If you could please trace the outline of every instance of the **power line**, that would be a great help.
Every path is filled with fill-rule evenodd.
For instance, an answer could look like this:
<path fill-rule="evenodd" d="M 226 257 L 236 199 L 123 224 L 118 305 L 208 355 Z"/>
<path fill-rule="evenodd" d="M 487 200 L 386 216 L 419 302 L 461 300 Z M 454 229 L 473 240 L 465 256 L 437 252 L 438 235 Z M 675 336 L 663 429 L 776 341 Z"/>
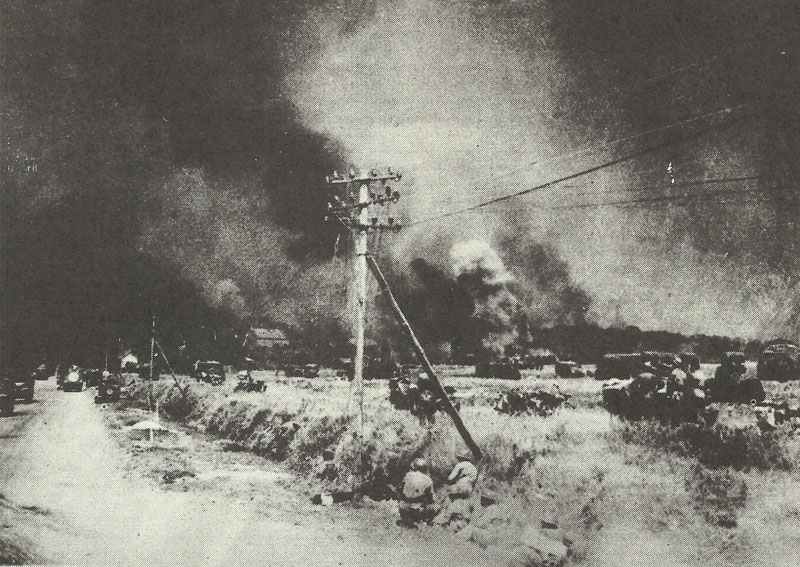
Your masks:
<path fill-rule="evenodd" d="M 658 203 L 685 200 L 693 200 L 726 195 L 734 195 L 761 192 L 761 189 L 744 189 L 740 190 L 728 189 L 722 189 L 718 190 L 697 193 L 686 193 L 679 195 L 667 195 L 655 197 L 651 197 L 595 203 L 583 203 L 571 205 L 560 205 L 548 207 L 535 207 L 544 210 L 572 210 L 592 208 L 617 207 L 621 207 L 625 205 L 632 205 L 650 203 Z"/>
<path fill-rule="evenodd" d="M 752 181 L 760 179 L 760 175 L 749 175 L 736 177 L 712 178 L 681 182 L 677 182 L 673 184 L 647 185 L 642 185 L 635 187 L 626 187 L 608 190 L 600 191 L 568 192 L 569 197 L 587 196 L 591 196 L 607 194 L 629 193 L 645 191 L 651 191 L 655 189 L 675 189 L 685 187 L 691 187 L 714 184 L 719 184 Z M 574 188 L 584 188 L 588 185 L 570 186 Z"/>
<path fill-rule="evenodd" d="M 665 195 L 657 197 L 653 197 L 593 203 L 582 203 L 570 205 L 542 206 L 529 206 L 527 210 L 533 209 L 546 211 L 561 210 L 575 210 L 610 207 L 626 208 L 638 206 L 645 206 L 656 203 L 690 200 L 700 200 L 713 197 L 737 195 L 751 193 L 757 195 L 752 198 L 736 202 L 739 203 L 758 202 L 770 196 L 759 189 L 732 190 L 728 189 L 726 190 L 709 191 L 698 193 L 689 193 L 678 195 Z"/>
<path fill-rule="evenodd" d="M 683 136 L 676 140 L 668 140 L 636 151 L 578 172 L 574 173 L 519 191 L 501 196 L 473 205 L 416 221 L 408 224 L 407 226 L 414 226 L 454 216 L 526 195 L 555 185 L 576 178 L 598 171 L 675 144 L 698 138 L 704 134 L 719 127 L 719 123 Z M 723 126 L 727 128 L 746 118 L 742 117 Z M 729 114 L 733 109 L 726 109 Z"/>
<path fill-rule="evenodd" d="M 564 192 L 568 197 L 593 196 L 607 194 L 631 193 L 645 191 L 651 191 L 655 189 L 670 189 L 716 184 L 730 183 L 751 181 L 760 179 L 759 175 L 751 175 L 747 176 L 701 179 L 692 181 L 678 182 L 674 184 L 646 185 L 642 185 L 634 187 L 623 187 L 609 190 L 599 191 L 568 192 Z M 565 187 L 576 189 L 580 189 L 589 187 L 589 185 L 566 185 Z M 528 208 L 535 208 L 540 209 L 544 208 L 529 204 Z"/>
<path fill-rule="evenodd" d="M 666 124 L 591 146 L 588 146 L 553 156 L 542 160 L 533 160 L 516 167 L 497 173 L 492 173 L 474 178 L 468 181 L 471 186 L 477 186 L 484 181 L 501 179 L 515 174 L 527 168 L 532 167 L 538 168 L 542 165 L 560 161 L 583 154 L 593 153 L 613 145 L 633 140 L 679 126 L 687 125 L 717 115 L 734 113 L 748 105 L 744 103 L 733 107 L 728 106 L 692 116 Z M 416 190 L 412 190 L 409 194 L 413 196 Z M 418 163 L 425 163 L 429 159 Z"/>

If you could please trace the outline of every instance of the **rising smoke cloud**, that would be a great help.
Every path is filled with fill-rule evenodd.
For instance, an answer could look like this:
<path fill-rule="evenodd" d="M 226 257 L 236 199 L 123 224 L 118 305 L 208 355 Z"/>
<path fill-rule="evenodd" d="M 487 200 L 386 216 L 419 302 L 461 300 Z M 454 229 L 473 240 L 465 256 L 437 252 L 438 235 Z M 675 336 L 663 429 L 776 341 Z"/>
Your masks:
<path fill-rule="evenodd" d="M 3 178 L 3 257 L 18 270 L 5 284 L 9 301 L 3 336 L 44 347 L 79 327 L 87 344 L 101 342 L 108 333 L 139 333 L 128 321 L 149 319 L 149 309 L 166 315 L 179 299 L 193 298 L 172 313 L 176 319 L 197 310 L 196 300 L 292 325 L 307 316 L 341 323 L 347 266 L 330 260 L 337 229 L 322 224 L 321 178 L 346 161 L 364 167 L 391 165 L 405 173 L 399 216 L 410 223 L 599 163 L 645 143 L 635 139 L 623 145 L 606 142 L 715 108 L 754 101 L 767 108 L 767 121 L 645 159 L 473 214 L 411 227 L 383 242 L 384 263 L 416 285 L 421 271 L 451 273 L 451 246 L 476 239 L 490 245 L 522 288 L 532 282 L 535 296 L 514 295 L 543 325 L 586 318 L 604 323 L 618 319 L 641 327 L 762 337 L 796 330 L 797 199 L 777 189 L 796 180 L 797 118 L 792 48 L 780 47 L 791 20 L 781 9 L 710 2 L 688 8 L 656 0 L 640 11 L 635 2 L 609 3 L 588 11 L 582 2 L 387 2 L 212 3 L 90 1 L 10 4 L 2 25 L 10 57 L 3 59 L 4 153 L 8 174 Z M 635 188 L 664 185 L 666 163 L 673 162 L 679 181 L 757 172 L 765 178 L 747 186 L 765 188 L 765 199 L 628 209 L 545 210 L 551 206 L 646 195 Z M 564 269 L 543 281 L 535 272 L 560 263 Z M 786 72 L 779 73 L 766 51 L 776 54 Z M 695 69 L 692 73 L 668 74 L 674 68 Z M 69 303 L 46 299 L 69 296 Z"/>
<path fill-rule="evenodd" d="M 646 68 L 646 55 L 635 43 L 650 33 L 675 34 L 673 27 L 648 20 L 649 32 L 636 28 L 632 18 L 617 23 L 632 29 L 626 38 L 610 28 L 605 36 L 591 33 L 591 18 L 567 2 L 563 7 L 542 3 L 522 9 L 511 2 L 458 4 L 411 1 L 375 3 L 356 30 L 327 18 L 317 31 L 319 49 L 285 81 L 306 125 L 340 142 L 354 162 L 368 167 L 388 163 L 408 173 L 403 204 L 405 220 L 413 222 L 570 173 L 664 139 L 655 135 L 612 145 L 605 142 L 686 118 L 686 109 L 674 101 L 690 101 L 692 110 L 705 111 L 737 103 L 714 85 L 734 82 L 741 91 L 754 88 L 738 76 L 713 76 L 719 83 L 693 84 L 691 77 L 674 77 L 668 90 L 645 84 L 645 106 L 632 98 L 637 82 L 623 73 L 651 76 L 680 64 L 653 53 L 656 68 Z M 677 147 L 517 201 L 406 230 L 388 251 L 398 259 L 417 254 L 436 265 L 447 266 L 447 252 L 454 243 L 474 237 L 496 245 L 502 256 L 516 259 L 512 272 L 531 272 L 537 261 L 528 244 L 548 249 L 569 273 L 551 282 L 563 297 L 573 294 L 574 308 L 563 314 L 548 303 L 531 298 L 527 303 L 543 324 L 587 318 L 607 325 L 620 319 L 643 328 L 764 338 L 786 332 L 791 309 L 779 309 L 792 286 L 779 269 L 763 260 L 765 250 L 777 244 L 772 231 L 759 232 L 759 224 L 770 218 L 771 202 L 750 200 L 738 207 L 729 199 L 704 199 L 666 206 L 546 211 L 550 207 L 646 197 L 656 192 L 674 195 L 665 166 L 674 161 L 680 181 L 752 174 L 758 170 L 757 142 L 746 128 L 736 128 L 725 134 Z M 628 48 L 603 59 L 601 41 Z M 615 25 L 603 8 L 597 25 L 604 29 Z M 722 42 L 733 28 L 722 26 L 713 35 Z M 568 34 L 569 26 L 586 31 L 583 37 Z M 700 50 L 703 40 L 699 32 L 691 38 Z M 539 289 L 548 284 L 534 274 Z"/>

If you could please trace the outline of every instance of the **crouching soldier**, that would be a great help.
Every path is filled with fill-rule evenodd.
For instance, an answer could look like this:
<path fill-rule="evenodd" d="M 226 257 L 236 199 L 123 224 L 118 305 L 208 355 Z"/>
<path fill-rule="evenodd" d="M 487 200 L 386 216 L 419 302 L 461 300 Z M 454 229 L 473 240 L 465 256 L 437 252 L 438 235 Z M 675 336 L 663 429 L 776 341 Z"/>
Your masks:
<path fill-rule="evenodd" d="M 421 522 L 430 523 L 436 515 L 438 510 L 434 503 L 433 486 L 433 481 L 427 473 L 427 465 L 424 459 L 418 458 L 411 463 L 411 470 L 404 476 L 402 491 L 402 499 L 399 504 L 400 520 L 401 525 L 412 527 Z"/>
<path fill-rule="evenodd" d="M 454 467 L 448 478 L 448 494 L 451 500 L 465 499 L 471 497 L 478 474 L 478 471 L 475 465 L 471 462 L 471 454 L 467 452 L 463 452 L 457 456 L 458 462 Z"/>
<path fill-rule="evenodd" d="M 478 475 L 477 467 L 471 462 L 471 455 L 468 451 L 457 455 L 458 462 L 454 467 L 448 478 L 448 504 L 439 514 L 433 522 L 438 525 L 447 525 L 456 530 L 460 530 L 468 524 L 473 512 L 473 502 L 471 498 Z"/>

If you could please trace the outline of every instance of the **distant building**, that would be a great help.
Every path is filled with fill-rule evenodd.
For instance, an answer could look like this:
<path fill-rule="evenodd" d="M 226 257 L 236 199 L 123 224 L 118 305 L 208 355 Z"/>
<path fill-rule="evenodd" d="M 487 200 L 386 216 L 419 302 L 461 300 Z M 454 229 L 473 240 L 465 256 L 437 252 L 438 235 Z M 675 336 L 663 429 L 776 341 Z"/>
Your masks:
<path fill-rule="evenodd" d="M 291 345 L 290 341 L 286 334 L 283 330 L 275 328 L 252 328 L 248 330 L 246 338 L 244 342 L 244 348 L 246 355 L 261 363 L 267 364 L 279 362 L 283 359 L 286 352 L 290 349 Z"/>

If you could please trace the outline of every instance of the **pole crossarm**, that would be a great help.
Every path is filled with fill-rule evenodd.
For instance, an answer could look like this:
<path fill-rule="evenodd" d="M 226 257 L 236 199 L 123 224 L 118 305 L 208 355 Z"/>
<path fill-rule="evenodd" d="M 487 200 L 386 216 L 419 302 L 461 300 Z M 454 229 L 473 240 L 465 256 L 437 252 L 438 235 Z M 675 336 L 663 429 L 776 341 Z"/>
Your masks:
<path fill-rule="evenodd" d="M 340 184 L 344 185 L 352 183 L 367 183 L 373 181 L 399 181 L 402 177 L 402 174 L 393 172 L 391 168 L 388 168 L 386 173 L 381 174 L 374 169 L 367 174 L 357 174 L 352 168 L 348 175 L 341 175 L 335 170 L 332 175 L 326 177 L 326 183 L 335 185 Z"/>

